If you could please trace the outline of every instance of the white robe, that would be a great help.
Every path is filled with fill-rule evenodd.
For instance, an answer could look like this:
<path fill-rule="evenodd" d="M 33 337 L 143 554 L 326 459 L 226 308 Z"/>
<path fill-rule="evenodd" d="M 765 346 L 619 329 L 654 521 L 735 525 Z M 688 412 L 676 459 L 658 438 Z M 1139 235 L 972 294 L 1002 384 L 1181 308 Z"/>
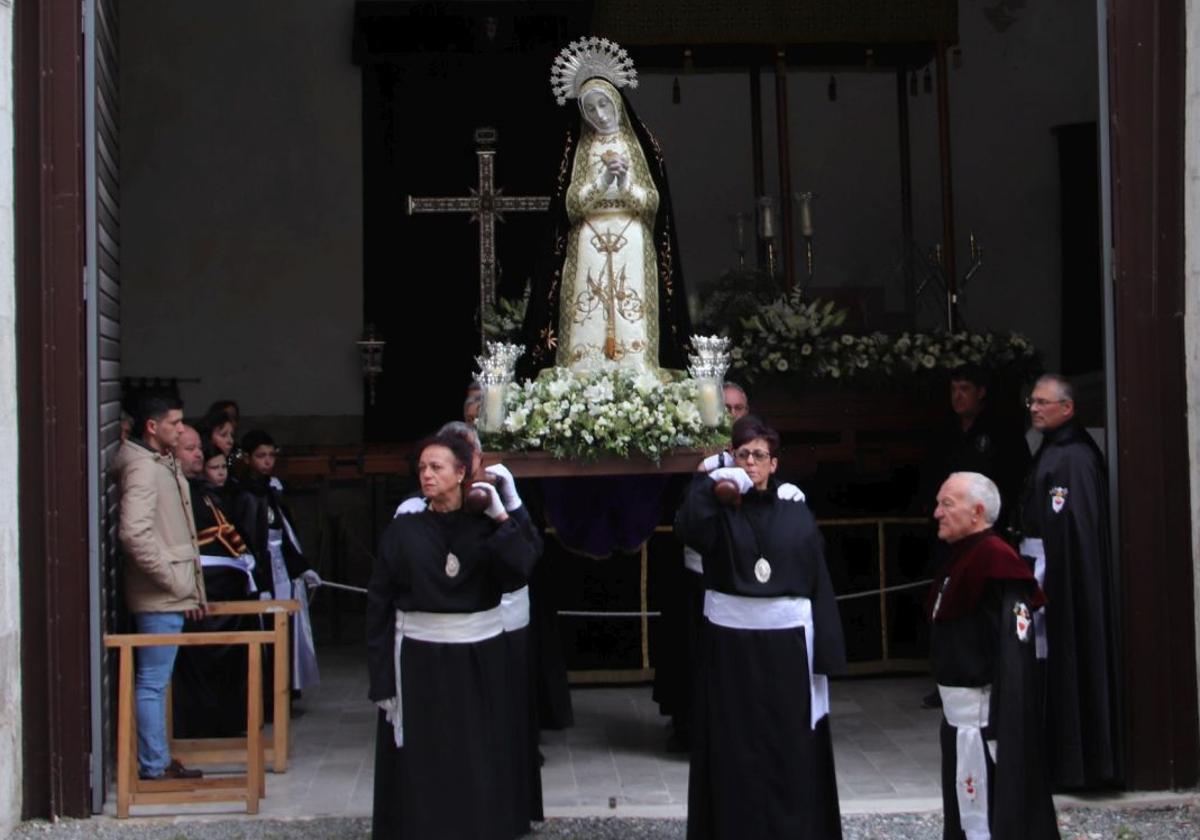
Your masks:
<path fill-rule="evenodd" d="M 621 366 L 644 370 L 658 370 L 658 275 L 653 232 L 659 197 L 636 137 L 624 127 L 612 135 L 601 135 L 586 129 L 576 150 L 571 184 L 567 196 L 567 212 L 571 225 L 564 264 L 560 311 L 558 364 L 580 372 L 594 369 L 609 360 Z M 624 189 L 616 181 L 602 188 L 596 180 L 605 167 L 604 154 L 624 154 L 631 161 Z"/>

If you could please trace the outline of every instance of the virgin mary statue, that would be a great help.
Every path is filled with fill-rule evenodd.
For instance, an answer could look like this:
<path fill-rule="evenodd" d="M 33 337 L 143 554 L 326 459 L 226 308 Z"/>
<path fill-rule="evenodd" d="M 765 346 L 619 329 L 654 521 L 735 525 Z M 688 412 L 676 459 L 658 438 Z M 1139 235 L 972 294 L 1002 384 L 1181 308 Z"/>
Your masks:
<path fill-rule="evenodd" d="M 636 70 L 625 51 L 607 39 L 589 38 L 571 43 L 555 60 L 550 79 L 560 105 L 573 98 L 580 109 L 577 125 L 568 128 L 551 211 L 555 214 L 552 257 L 534 282 L 525 324 L 529 374 L 552 365 L 585 372 L 613 365 L 651 372 L 684 368 L 690 327 L 663 157 L 656 139 L 636 116 L 620 88 L 637 86 Z"/>

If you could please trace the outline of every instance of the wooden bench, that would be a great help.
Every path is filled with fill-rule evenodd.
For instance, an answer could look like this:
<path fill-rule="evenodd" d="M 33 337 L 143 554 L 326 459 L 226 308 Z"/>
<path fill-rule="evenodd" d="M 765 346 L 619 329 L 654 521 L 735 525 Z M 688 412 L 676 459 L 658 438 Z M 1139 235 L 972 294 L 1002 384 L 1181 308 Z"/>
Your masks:
<path fill-rule="evenodd" d="M 276 643 L 277 635 L 274 631 L 236 631 L 166 634 L 114 634 L 103 637 L 105 647 L 119 650 L 117 742 L 117 817 L 127 818 L 133 804 L 177 804 L 244 800 L 248 814 L 258 814 L 260 800 L 265 794 L 264 753 L 261 727 L 262 723 L 262 645 Z M 193 779 L 140 779 L 138 773 L 134 681 L 136 648 L 166 645 L 183 646 L 226 645 L 246 645 L 248 649 L 247 680 L 247 735 L 244 756 L 246 770 L 244 775 Z"/>
<path fill-rule="evenodd" d="M 265 760 L 276 774 L 287 773 L 290 745 L 289 626 L 288 616 L 300 608 L 297 600 L 209 602 L 208 616 L 254 615 L 273 616 L 272 643 L 275 651 L 272 679 L 272 740 L 264 749 Z M 246 763 L 248 751 L 248 738 L 214 738 L 176 739 L 173 735 L 173 715 L 168 701 L 167 727 L 170 755 L 187 765 Z"/>

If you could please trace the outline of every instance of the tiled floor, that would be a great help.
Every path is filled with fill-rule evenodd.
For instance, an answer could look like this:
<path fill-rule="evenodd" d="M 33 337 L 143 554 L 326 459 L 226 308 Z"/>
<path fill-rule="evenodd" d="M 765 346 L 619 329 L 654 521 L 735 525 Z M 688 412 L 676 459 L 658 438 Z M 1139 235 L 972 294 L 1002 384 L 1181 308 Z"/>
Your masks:
<path fill-rule="evenodd" d="M 622 815 L 681 817 L 686 814 L 687 757 L 664 750 L 669 729 L 651 699 L 649 686 L 580 688 L 573 693 L 577 725 L 562 732 L 543 732 L 543 787 L 547 816 Z M 843 812 L 922 810 L 940 807 L 937 730 L 939 713 L 919 708 L 920 697 L 929 690 L 928 679 L 891 678 L 836 681 L 831 688 L 835 757 Z M 321 649 L 322 684 L 299 703 L 305 713 L 294 721 L 293 757 L 286 775 L 268 774 L 264 816 L 289 817 L 371 814 L 375 713 L 366 700 L 365 670 L 357 651 Z M 207 806 L 137 806 L 134 814 L 229 813 L 241 810 L 233 803 Z M 106 813 L 114 813 L 116 791 L 110 791 Z"/>

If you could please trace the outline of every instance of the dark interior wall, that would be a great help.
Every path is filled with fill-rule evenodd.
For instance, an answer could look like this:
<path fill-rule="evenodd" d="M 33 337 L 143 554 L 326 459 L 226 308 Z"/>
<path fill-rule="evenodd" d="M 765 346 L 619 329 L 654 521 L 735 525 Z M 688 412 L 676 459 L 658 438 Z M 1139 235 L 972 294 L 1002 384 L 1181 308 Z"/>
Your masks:
<path fill-rule="evenodd" d="M 354 0 L 298 0 L 280 17 L 270 5 L 223 1 L 198 8 L 180 1 L 126 2 L 123 10 L 122 148 L 126 326 L 121 360 L 128 375 L 172 375 L 201 380 L 182 384 L 186 402 L 198 408 L 221 396 L 242 397 L 247 415 L 271 415 L 293 441 L 345 442 L 360 437 L 363 391 L 354 341 L 378 308 L 363 300 L 363 224 L 391 224 L 392 220 L 364 218 L 364 198 L 381 184 L 364 183 L 363 72 L 350 58 Z M 972 229 L 985 247 L 985 266 L 963 300 L 963 313 L 975 328 L 1018 329 L 1031 335 L 1056 367 L 1061 318 L 1058 165 L 1052 126 L 1096 119 L 1094 2 L 1067 0 L 999 12 L 971 3 L 959 11 L 964 65 L 950 76 L 959 253 Z M 893 74 L 837 71 L 839 99 L 827 100 L 828 73 L 793 70 L 788 79 L 793 189 L 817 191 L 817 286 L 874 288 L 886 307 L 899 311 L 904 301 L 896 265 L 901 243 L 895 87 Z M 633 104 L 663 144 L 670 173 L 685 275 L 694 295 L 736 262 L 730 214 L 753 208 L 748 91 L 746 72 L 661 73 L 645 67 Z M 496 75 L 476 65 L 473 84 L 445 98 L 418 91 L 396 119 L 406 142 L 459 150 L 439 171 L 418 160 L 413 174 L 431 194 L 461 193 L 475 180 L 470 130 L 486 117 L 493 121 L 550 99 L 545 68 L 487 98 Z M 440 283 L 475 246 L 466 223 L 426 219 L 420 251 L 440 250 L 444 269 L 432 274 L 412 250 L 396 268 L 392 305 L 409 317 L 424 302 L 424 286 Z M 916 240 L 924 249 L 941 237 L 934 95 L 911 97 Z M 540 181 L 558 166 L 554 151 L 526 163 L 514 141 L 522 131 L 503 131 L 497 177 L 511 191 Z M 421 366 L 440 362 L 399 352 L 409 326 L 399 316 L 381 387 L 400 391 Z M 768 71 L 763 78 L 767 184 L 775 187 L 773 86 Z M 460 362 L 446 371 L 456 383 L 441 412 L 457 412 Z M 458 297 L 440 304 L 446 324 L 468 306 Z M 557 136 L 557 119 L 526 134 L 538 140 Z M 512 217 L 497 235 L 501 245 L 524 221 Z M 455 274 L 452 287 L 466 295 L 472 276 Z M 679 105 L 671 97 L 677 74 L 682 96 Z"/>

